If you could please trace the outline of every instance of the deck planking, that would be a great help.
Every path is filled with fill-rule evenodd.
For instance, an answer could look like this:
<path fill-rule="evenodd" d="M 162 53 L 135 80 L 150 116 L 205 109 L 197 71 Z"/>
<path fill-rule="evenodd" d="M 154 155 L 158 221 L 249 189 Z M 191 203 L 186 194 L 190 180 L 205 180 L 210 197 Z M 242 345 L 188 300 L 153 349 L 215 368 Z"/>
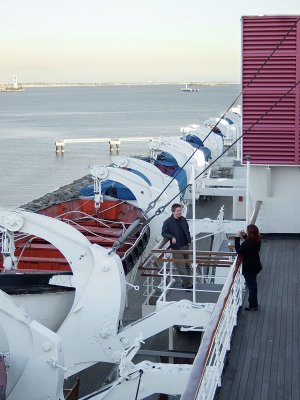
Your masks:
<path fill-rule="evenodd" d="M 300 399 L 299 380 L 300 369 L 299 360 L 299 301 L 300 237 L 296 238 L 264 238 L 262 245 L 261 255 L 263 266 L 263 270 L 258 278 L 258 290 L 259 312 L 248 312 L 243 309 L 248 305 L 247 294 L 244 299 L 243 307 L 240 311 L 238 317 L 238 323 L 233 336 L 229 355 L 222 379 L 222 385 L 216 397 L 219 400 L 270 400 L 296 400 Z"/>

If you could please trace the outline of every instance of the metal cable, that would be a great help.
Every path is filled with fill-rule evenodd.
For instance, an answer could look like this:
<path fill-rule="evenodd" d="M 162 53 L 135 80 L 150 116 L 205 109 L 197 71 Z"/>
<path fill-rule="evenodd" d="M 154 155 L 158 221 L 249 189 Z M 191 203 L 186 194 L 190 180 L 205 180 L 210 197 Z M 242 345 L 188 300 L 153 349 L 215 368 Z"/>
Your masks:
<path fill-rule="evenodd" d="M 289 95 L 289 93 L 297 87 L 300 82 L 300 80 L 299 80 L 278 100 L 263 114 L 242 134 L 225 150 L 211 163 L 201 172 L 194 178 L 197 179 L 207 171 L 214 164 L 229 150 L 247 133 L 256 125 L 278 105 L 285 97 Z M 147 224 L 156 216 L 160 215 L 165 209 L 168 205 L 172 203 L 176 198 L 179 195 L 190 186 L 188 184 L 181 190 L 170 200 L 163 206 L 157 209 L 154 215 L 146 221 Z"/>
<path fill-rule="evenodd" d="M 285 35 L 277 45 L 268 57 L 253 76 L 246 86 L 242 90 L 239 94 L 211 129 L 202 142 L 204 143 L 206 139 L 207 139 L 227 113 L 234 105 L 236 102 L 244 92 L 251 84 L 267 63 L 272 57 L 277 50 L 282 44 L 291 32 L 297 25 L 300 19 L 300 16 L 290 28 Z M 198 145 L 190 156 L 183 165 L 183 166 L 179 168 L 174 175 L 171 180 L 157 197 L 153 201 L 149 203 L 148 207 L 144 214 L 146 214 L 152 209 L 163 194 L 166 190 L 171 184 L 179 173 L 187 164 L 189 162 L 196 152 L 202 146 Z M 183 189 L 184 191 L 187 186 Z M 242 137 L 241 135 L 239 139 Z M 222 155 L 226 152 L 225 151 Z"/>
<path fill-rule="evenodd" d="M 295 88 L 296 88 L 299 83 L 299 81 L 292 87 L 259 118 L 243 133 L 224 151 L 199 174 L 194 178 L 197 179 L 207 171 L 213 165 L 229 150 L 248 132 L 262 119 L 278 104 Z M 299 22 L 300 18 L 299 16 L 297 19 L 287 32 L 285 35 L 251 79 L 245 87 L 234 101 L 210 131 L 204 140 L 204 142 L 217 126 L 222 119 L 243 93 L 246 88 L 248 88 L 253 81 L 283 42 L 290 33 Z M 166 186 L 157 197 L 153 201 L 149 203 L 148 207 L 143 214 L 145 215 L 152 209 L 168 187 L 169 187 L 179 173 L 190 160 L 196 152 L 201 146 L 195 147 L 195 149 L 191 155 L 186 161 L 182 167 L 181 166 Z M 172 203 L 176 198 L 179 195 L 190 185 L 188 184 L 175 196 L 163 206 L 159 207 L 151 218 L 147 219 L 144 223 L 145 226 L 149 224 L 152 220 L 154 218 L 162 213 L 168 205 Z M 115 242 L 116 248 L 112 248 L 111 252 L 116 251 L 117 245 Z"/>
<path fill-rule="evenodd" d="M 142 373 L 143 375 L 143 370 L 141 369 L 140 368 L 139 373 L 140 373 L 139 380 L 137 388 L 136 397 L 135 395 L 135 400 L 139 399 L 138 398 L 138 395 L 141 381 Z"/>
<path fill-rule="evenodd" d="M 224 117 L 226 114 L 235 103 L 237 100 L 251 84 L 264 67 L 278 49 L 280 47 L 287 37 L 291 32 L 297 25 L 300 19 L 300 16 L 290 28 L 285 35 L 277 45 L 271 53 L 264 62 L 258 69 L 248 83 L 242 90 L 232 104 L 230 105 L 217 122 L 204 139 L 203 144 L 205 141 L 210 135 Z"/>
<path fill-rule="evenodd" d="M 229 150 L 247 133 L 259 122 L 267 115 L 269 114 L 271 110 L 275 107 L 293 90 L 297 87 L 300 82 L 299 80 L 281 97 L 263 114 L 241 135 L 224 151 L 200 173 L 195 177 L 195 180 L 199 178 L 202 175 L 209 169 Z M 164 205 L 158 208 L 152 217 L 148 218 L 143 224 L 145 226 L 149 225 L 152 220 L 153 219 L 164 211 L 168 205 L 172 203 L 177 197 L 179 195 L 185 190 L 189 187 L 189 184 L 182 189 L 171 199 Z M 118 249 L 119 245 L 118 241 L 116 241 L 109 254 L 116 251 Z"/>

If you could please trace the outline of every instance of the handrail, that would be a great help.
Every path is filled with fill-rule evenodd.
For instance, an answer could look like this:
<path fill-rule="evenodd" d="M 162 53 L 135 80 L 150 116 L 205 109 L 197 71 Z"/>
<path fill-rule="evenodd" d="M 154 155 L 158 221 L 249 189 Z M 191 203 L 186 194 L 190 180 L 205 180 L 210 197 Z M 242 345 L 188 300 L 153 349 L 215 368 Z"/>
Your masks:
<path fill-rule="evenodd" d="M 176 250 L 168 248 L 169 249 L 167 249 L 156 248 L 152 250 L 152 253 L 163 253 L 182 254 L 193 254 L 193 251 L 191 250 Z M 237 254 L 234 252 L 228 252 L 208 251 L 204 251 L 198 250 L 197 249 L 196 254 L 201 255 L 205 255 L 230 256 L 234 256 Z"/>
<path fill-rule="evenodd" d="M 214 309 L 209 322 L 205 330 L 198 352 L 194 361 L 192 370 L 184 392 L 180 400 L 196 400 L 198 395 L 205 372 L 206 366 L 215 337 L 217 329 L 222 317 L 231 291 L 240 269 L 237 265 L 237 261 L 236 259 L 229 273 Z"/>
<path fill-rule="evenodd" d="M 168 245 L 169 245 L 169 241 L 165 239 L 163 239 L 154 247 L 149 255 L 140 266 L 139 268 L 143 269 L 146 268 L 154 263 L 159 256 L 153 253 L 159 253 L 159 254 L 163 253 L 165 249 L 163 248 Z M 169 251 L 168 251 L 166 252 L 171 252 Z"/>
<path fill-rule="evenodd" d="M 216 266 L 227 267 L 232 265 L 232 258 L 237 254 L 234 252 L 223 252 L 201 251 L 196 251 L 196 263 L 201 266 L 209 266 L 214 267 Z M 155 249 L 151 252 L 158 255 L 155 259 L 156 264 L 157 263 L 167 262 L 171 261 L 175 264 L 178 263 L 182 263 L 182 259 L 175 256 L 180 254 L 188 255 L 192 255 L 192 250 L 184 250 L 162 249 Z M 184 262 L 191 263 L 194 261 L 190 258 L 185 258 Z M 167 254 L 174 256 L 169 258 L 166 257 Z M 143 268 L 147 270 L 147 267 L 144 263 Z M 151 263 L 146 264 L 151 266 Z M 151 260 L 153 261 L 153 257 Z"/>
<path fill-rule="evenodd" d="M 202 266 L 208 266 L 215 267 L 219 266 L 224 267 L 231 267 L 232 265 L 232 261 L 220 259 L 211 259 L 213 260 L 207 259 L 202 259 L 196 258 L 196 264 Z M 182 259 L 177 259 L 171 258 L 173 259 L 165 258 L 158 258 L 157 257 L 156 262 L 162 263 L 171 261 L 174 264 L 179 264 L 183 262 Z M 186 263 L 190 263 L 190 264 L 194 261 L 191 259 L 186 259 L 185 257 L 184 262 Z"/>

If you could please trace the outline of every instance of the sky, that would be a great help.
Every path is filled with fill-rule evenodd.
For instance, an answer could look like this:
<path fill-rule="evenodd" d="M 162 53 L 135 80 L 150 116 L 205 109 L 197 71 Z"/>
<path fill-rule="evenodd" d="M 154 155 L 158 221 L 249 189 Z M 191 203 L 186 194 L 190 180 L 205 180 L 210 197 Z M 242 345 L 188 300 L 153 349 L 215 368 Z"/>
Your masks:
<path fill-rule="evenodd" d="M 0 74 L 0 82 L 12 83 L 13 75 L 17 73 L 19 81 L 24 83 L 37 82 L 61 83 L 82 82 L 192 82 L 213 81 L 240 82 L 241 15 L 300 15 L 300 0 L 294 0 L 117 0 L 9 0 L 0 2 L 0 47 L 1 51 Z"/>

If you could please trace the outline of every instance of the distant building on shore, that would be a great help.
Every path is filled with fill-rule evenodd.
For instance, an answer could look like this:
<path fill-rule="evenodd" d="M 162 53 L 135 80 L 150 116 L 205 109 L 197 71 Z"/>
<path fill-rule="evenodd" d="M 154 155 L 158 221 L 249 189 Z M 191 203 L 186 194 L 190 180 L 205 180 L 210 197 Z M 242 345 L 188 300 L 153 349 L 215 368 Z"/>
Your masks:
<path fill-rule="evenodd" d="M 13 78 L 13 83 L 11 84 L 6 84 L 0 83 L 0 92 L 5 92 L 20 91 L 24 91 L 24 89 L 23 85 L 18 83 L 18 79 L 17 75 L 14 75 Z"/>

